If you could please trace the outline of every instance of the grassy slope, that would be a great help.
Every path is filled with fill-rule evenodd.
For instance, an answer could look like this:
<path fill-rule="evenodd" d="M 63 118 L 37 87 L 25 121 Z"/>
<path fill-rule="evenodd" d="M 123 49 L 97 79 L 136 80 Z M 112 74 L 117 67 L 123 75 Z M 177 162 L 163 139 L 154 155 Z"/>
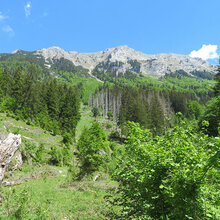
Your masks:
<path fill-rule="evenodd" d="M 92 118 L 91 109 L 86 106 L 81 105 L 81 118 L 77 125 L 76 130 L 76 141 L 78 140 L 81 134 L 83 129 L 86 127 L 90 127 L 90 126 L 94 120 L 94 118 Z"/>
<path fill-rule="evenodd" d="M 21 170 L 11 172 L 7 180 L 22 179 L 23 184 L 11 187 L 1 187 L 3 202 L 0 211 L 0 219 L 11 219 L 13 215 L 17 215 L 16 219 L 20 218 L 27 219 L 64 219 L 65 217 L 68 219 L 106 219 L 106 214 L 109 211 L 104 198 L 108 190 L 115 186 L 114 182 L 110 181 L 108 176 L 104 174 L 95 183 L 92 180 L 86 179 L 80 182 L 75 182 L 69 185 L 64 186 L 67 180 L 67 167 L 60 167 L 45 165 L 30 165 L 24 164 Z M 0 134 L 4 134 L 6 136 L 10 131 L 18 133 L 22 135 L 22 139 L 26 138 L 38 145 L 43 142 L 48 150 L 53 145 L 60 145 L 62 138 L 59 136 L 53 136 L 38 127 L 26 125 L 24 122 L 7 117 L 2 113 L 0 116 Z M 78 140 L 83 128 L 86 126 L 90 126 L 94 118 L 91 117 L 90 108 L 82 107 L 82 116 L 76 130 L 76 139 Z M 32 177 L 35 179 L 30 179 L 26 182 L 23 180 Z"/>
<path fill-rule="evenodd" d="M 34 143 L 38 144 L 42 143 L 49 147 L 53 145 L 59 144 L 61 142 L 62 138 L 61 136 L 53 136 L 39 127 L 28 125 L 24 122 L 22 121 L 18 121 L 12 118 L 5 116 L 6 115 L 2 113 L 1 115 L 0 113 L 0 134 L 5 134 L 2 136 L 6 136 L 9 132 L 22 134 L 21 135 L 23 140 L 24 139 L 27 139 Z"/>
<path fill-rule="evenodd" d="M 4 192 L 3 195 L 5 199 L 0 215 L 1 219 L 8 216 L 6 213 L 2 214 L 2 210 L 7 210 L 7 203 L 9 204 L 11 217 L 20 206 L 22 208 L 22 212 L 19 217 L 23 219 L 65 219 L 65 217 L 68 219 L 106 219 L 106 214 L 109 210 L 104 199 L 107 190 L 112 188 L 113 183 L 99 180 L 95 182 L 89 181 L 76 182 L 67 187 L 63 187 L 65 180 L 64 176 L 53 178 L 43 178 L 30 181 L 18 186 L 13 186 L 13 195 L 11 192 L 11 188 L 4 188 Z M 21 203 L 23 197 L 24 202 Z"/>

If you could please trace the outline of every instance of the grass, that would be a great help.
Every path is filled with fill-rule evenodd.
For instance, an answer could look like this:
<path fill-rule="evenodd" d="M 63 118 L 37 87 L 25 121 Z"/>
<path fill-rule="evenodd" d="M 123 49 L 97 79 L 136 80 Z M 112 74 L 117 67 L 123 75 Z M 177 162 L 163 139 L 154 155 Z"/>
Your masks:
<path fill-rule="evenodd" d="M 92 181 L 92 177 L 83 179 L 82 181 L 68 182 L 68 167 L 62 167 L 33 163 L 33 165 L 23 164 L 20 170 L 14 171 L 9 171 L 6 173 L 7 181 L 18 180 L 22 180 L 22 184 L 9 187 L 0 187 L 2 199 L 0 209 L 0 219 L 80 219 L 109 219 L 108 214 L 111 211 L 104 198 L 108 194 L 110 189 L 117 187 L 117 183 L 110 180 L 108 174 L 101 173 L 101 177 L 96 181 Z M 3 113 L 0 113 L 0 134 L 7 136 L 9 132 L 19 133 L 22 137 L 22 140 L 27 139 L 38 146 L 42 142 L 45 146 L 47 150 L 53 145 L 60 145 L 62 138 L 60 135 L 54 136 L 40 128 L 32 125 L 28 125 L 24 122 L 8 117 Z M 95 119 L 92 116 L 90 108 L 82 105 L 81 110 L 82 117 L 77 126 L 76 131 L 76 139 L 77 141 L 84 127 L 89 127 Z"/>
<path fill-rule="evenodd" d="M 3 197 L 3 203 L 0 210 L 0 219 L 9 219 L 16 215 L 22 219 L 40 219 L 39 216 L 43 219 L 107 219 L 107 215 L 110 210 L 109 209 L 104 198 L 110 189 L 116 186 L 115 183 L 108 180 L 102 180 L 94 182 L 89 180 L 71 183 L 68 187 L 63 187 L 66 180 L 64 176 L 60 176 L 53 178 L 43 178 L 30 181 L 18 186 L 4 188 L 2 193 Z M 19 208 L 22 208 L 22 212 L 19 214 Z M 24 203 L 21 203 L 22 199 Z"/>
<path fill-rule="evenodd" d="M 82 132 L 85 127 L 90 127 L 92 123 L 95 119 L 92 116 L 91 109 L 86 106 L 82 105 L 81 106 L 81 118 L 77 125 L 76 130 L 76 137 L 75 135 L 76 140 L 76 142 L 79 138 Z"/>
<path fill-rule="evenodd" d="M 53 145 L 59 145 L 62 140 L 62 137 L 60 136 L 54 136 L 49 133 L 50 132 L 45 131 L 39 127 L 30 125 L 27 125 L 25 122 L 11 118 L 12 117 L 7 117 L 4 113 L 0 113 L 0 134 L 4 134 L 6 137 L 9 133 L 9 132 L 22 134 L 21 135 L 23 140 L 24 139 L 27 139 L 34 143 L 38 145 L 38 144 L 42 143 L 47 146 L 48 146 L 48 148 Z"/>

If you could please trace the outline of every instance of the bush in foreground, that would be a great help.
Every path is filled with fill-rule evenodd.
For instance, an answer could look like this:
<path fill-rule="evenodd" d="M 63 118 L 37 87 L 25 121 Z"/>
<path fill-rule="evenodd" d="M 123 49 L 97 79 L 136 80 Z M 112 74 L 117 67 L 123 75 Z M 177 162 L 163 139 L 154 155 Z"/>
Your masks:
<path fill-rule="evenodd" d="M 147 130 L 142 130 L 138 124 L 130 123 L 128 141 L 125 147 L 125 155 L 123 160 L 114 173 L 114 177 L 120 184 L 115 197 L 112 202 L 113 205 L 121 208 L 121 218 L 131 219 L 216 219 L 220 217 L 217 205 L 219 193 L 214 190 L 218 188 L 217 181 L 218 177 L 216 168 L 219 156 L 219 139 L 212 139 L 199 133 L 193 133 L 191 128 L 176 127 L 165 135 L 160 137 L 153 138 L 151 133 Z M 207 198 L 207 191 L 210 196 Z"/>

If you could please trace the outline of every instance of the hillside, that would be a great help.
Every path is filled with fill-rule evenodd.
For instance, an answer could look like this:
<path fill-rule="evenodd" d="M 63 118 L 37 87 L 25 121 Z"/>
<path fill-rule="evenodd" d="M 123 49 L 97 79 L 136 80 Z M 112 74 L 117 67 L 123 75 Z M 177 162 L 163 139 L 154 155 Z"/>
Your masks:
<path fill-rule="evenodd" d="M 64 160 L 61 155 L 63 154 L 66 148 L 63 143 L 61 135 L 54 136 L 39 127 L 31 125 L 27 125 L 26 123 L 12 118 L 1 112 L 0 117 L 0 140 L 4 140 L 9 132 L 17 133 L 21 134 L 22 142 L 19 152 L 22 156 L 23 164 L 19 164 L 18 169 L 14 171 L 15 158 L 11 163 L 10 167 L 5 174 L 4 184 L 12 184 L 16 183 L 12 192 L 11 187 L 7 187 L 1 188 L 1 203 L 0 218 L 3 219 L 13 218 L 18 219 L 96 219 L 105 219 L 106 214 L 110 211 L 108 206 L 106 205 L 104 197 L 107 195 L 109 190 L 117 186 L 117 182 L 111 181 L 108 174 L 102 173 L 100 178 L 96 181 L 91 180 L 96 174 L 90 178 L 86 178 L 81 181 L 71 181 L 71 174 L 69 165 L 63 164 Z M 89 127 L 94 120 L 91 114 L 91 109 L 85 109 L 81 111 L 81 119 L 76 129 L 77 140 L 85 127 Z M 76 144 L 69 146 L 72 162 L 76 167 L 76 157 L 74 153 L 76 150 Z M 40 156 L 43 160 L 40 161 Z"/>

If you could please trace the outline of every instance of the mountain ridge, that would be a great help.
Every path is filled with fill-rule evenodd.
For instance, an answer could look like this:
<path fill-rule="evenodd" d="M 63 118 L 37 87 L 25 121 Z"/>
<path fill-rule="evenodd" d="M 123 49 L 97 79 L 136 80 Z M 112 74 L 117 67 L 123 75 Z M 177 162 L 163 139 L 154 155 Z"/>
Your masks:
<path fill-rule="evenodd" d="M 210 74 L 214 76 L 216 68 L 216 66 L 205 61 L 199 58 L 193 58 L 188 55 L 182 55 L 170 53 L 164 53 L 153 55 L 149 55 L 135 50 L 125 45 L 113 48 L 109 48 L 103 51 L 96 52 L 90 53 L 79 53 L 75 51 L 66 51 L 61 48 L 56 46 L 48 48 L 45 48 L 30 52 L 27 51 L 17 50 L 8 55 L 11 56 L 17 56 L 15 55 L 23 56 L 24 60 L 26 55 L 31 56 L 35 58 L 44 60 L 44 68 L 50 69 L 53 64 L 59 60 L 64 59 L 71 62 L 74 66 L 83 68 L 87 70 L 90 75 L 95 76 L 99 79 L 99 72 L 105 73 L 107 72 L 113 73 L 117 76 L 120 74 L 126 74 L 127 72 L 140 75 L 141 74 L 145 76 L 153 76 L 160 77 L 165 75 L 170 74 L 181 72 L 189 76 L 197 76 L 202 74 L 206 76 L 206 73 Z M 0 60 L 3 55 L 0 53 Z"/>

